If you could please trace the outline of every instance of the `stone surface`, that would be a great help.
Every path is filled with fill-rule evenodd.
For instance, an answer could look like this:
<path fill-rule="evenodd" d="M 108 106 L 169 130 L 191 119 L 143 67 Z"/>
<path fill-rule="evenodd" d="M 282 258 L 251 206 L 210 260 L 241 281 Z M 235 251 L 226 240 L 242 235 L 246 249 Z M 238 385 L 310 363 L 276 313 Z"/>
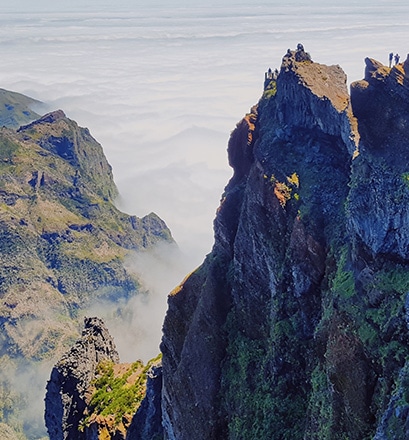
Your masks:
<path fill-rule="evenodd" d="M 204 263 L 170 294 L 162 341 L 163 363 L 162 409 L 165 438 L 170 440 L 251 439 L 325 439 L 346 440 L 405 438 L 409 389 L 406 378 L 409 359 L 406 299 L 409 288 L 407 199 L 409 195 L 406 120 L 409 116 L 406 81 L 406 62 L 390 69 L 373 60 L 366 59 L 365 79 L 352 85 L 351 104 L 346 85 L 346 77 L 339 66 L 324 66 L 314 62 L 301 45 L 294 51 L 289 50 L 285 56 L 278 76 L 266 74 L 264 93 L 258 104 L 237 126 L 230 138 L 228 152 L 234 175 L 225 189 L 215 222 L 215 244 Z"/>
<path fill-rule="evenodd" d="M 161 403 L 162 385 L 162 369 L 161 365 L 151 367 L 147 374 L 147 388 L 145 397 L 133 418 L 126 435 L 126 440 L 163 440 L 162 417 Z"/>
<path fill-rule="evenodd" d="M 87 392 L 95 375 L 96 368 L 99 363 L 108 360 L 118 364 L 119 358 L 113 340 L 103 322 L 97 318 L 84 318 L 84 329 L 81 337 L 69 351 L 63 356 L 52 370 L 50 379 L 47 384 L 45 418 L 48 433 L 51 440 L 77 440 L 86 439 L 85 434 L 78 431 L 78 426 L 83 419 L 85 410 L 87 406 Z"/>

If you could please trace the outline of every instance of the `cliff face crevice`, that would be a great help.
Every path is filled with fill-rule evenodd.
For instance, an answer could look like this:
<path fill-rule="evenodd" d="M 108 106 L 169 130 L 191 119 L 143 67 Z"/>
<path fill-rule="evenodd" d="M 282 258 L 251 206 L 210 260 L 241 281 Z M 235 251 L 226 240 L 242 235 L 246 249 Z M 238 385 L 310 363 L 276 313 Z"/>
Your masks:
<path fill-rule="evenodd" d="M 341 68 L 314 63 L 301 46 L 285 55 L 279 74 L 266 74 L 265 90 L 257 106 L 238 124 L 229 141 L 229 160 L 235 172 L 226 188 L 215 221 L 215 245 L 203 265 L 169 296 L 169 306 L 163 329 L 163 409 L 165 439 L 247 439 L 264 438 L 353 439 L 388 438 L 386 432 L 392 425 L 399 433 L 404 432 L 408 404 L 405 399 L 407 358 L 406 295 L 409 288 L 407 260 L 408 238 L 407 198 L 409 194 L 406 142 L 408 116 L 405 63 L 390 69 L 372 60 L 366 60 L 365 80 L 352 84 L 351 101 L 346 86 L 346 77 Z"/>

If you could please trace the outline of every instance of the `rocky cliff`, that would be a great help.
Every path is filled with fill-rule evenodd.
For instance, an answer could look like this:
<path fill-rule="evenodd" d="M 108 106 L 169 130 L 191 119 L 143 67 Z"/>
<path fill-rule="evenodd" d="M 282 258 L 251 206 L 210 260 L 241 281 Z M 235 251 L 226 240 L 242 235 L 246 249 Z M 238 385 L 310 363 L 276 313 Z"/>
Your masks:
<path fill-rule="evenodd" d="M 85 318 L 84 329 L 81 337 L 74 345 L 59 361 L 53 369 L 47 387 L 47 391 L 45 400 L 46 406 L 45 419 L 50 439 L 79 439 L 79 433 L 70 431 L 70 427 L 77 426 L 84 417 L 84 412 L 87 407 L 87 393 L 96 375 L 97 366 L 104 361 L 110 361 L 114 363 L 119 363 L 119 356 L 116 350 L 115 345 L 105 326 L 99 318 Z"/>
<path fill-rule="evenodd" d="M 53 368 L 47 387 L 45 402 L 45 420 L 50 440 L 101 440 L 106 439 L 125 440 L 128 429 L 134 439 L 159 439 L 157 432 L 161 435 L 160 398 L 161 376 L 160 358 L 151 361 L 145 367 L 139 360 L 132 364 L 120 364 L 114 342 L 102 320 L 98 318 L 85 318 L 83 333 L 71 349 L 66 352 Z"/>
<path fill-rule="evenodd" d="M 204 263 L 170 294 L 162 341 L 163 363 L 162 411 L 165 438 L 170 440 L 251 439 L 332 439 L 347 440 L 408 438 L 408 365 L 409 358 L 407 313 L 409 284 L 407 213 L 409 186 L 407 129 L 409 117 L 407 89 L 409 62 L 388 68 L 373 60 L 366 59 L 365 80 L 352 84 L 350 100 L 346 85 L 346 77 L 340 67 L 316 64 L 301 46 L 285 55 L 278 75 L 266 75 L 265 90 L 259 102 L 237 126 L 229 141 L 228 152 L 234 175 L 225 189 L 215 222 L 215 244 Z"/>

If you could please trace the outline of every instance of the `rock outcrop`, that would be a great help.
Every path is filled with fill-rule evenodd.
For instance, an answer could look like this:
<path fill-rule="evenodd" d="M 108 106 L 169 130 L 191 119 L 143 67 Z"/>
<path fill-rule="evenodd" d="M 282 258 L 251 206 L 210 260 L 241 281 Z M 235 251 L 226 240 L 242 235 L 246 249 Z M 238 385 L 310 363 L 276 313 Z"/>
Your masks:
<path fill-rule="evenodd" d="M 345 75 L 339 66 L 325 66 L 315 63 L 299 44 L 297 51 L 287 51 L 278 75 L 266 75 L 265 90 L 261 99 L 231 135 L 228 151 L 234 175 L 225 189 L 215 222 L 215 244 L 204 263 L 170 294 L 163 330 L 163 378 L 162 403 L 164 434 L 167 440 L 262 439 L 366 439 L 407 438 L 409 352 L 406 303 L 409 287 L 407 202 L 409 196 L 406 128 L 409 115 L 406 82 L 409 62 L 390 68 L 368 59 L 365 80 L 352 84 L 351 101 L 348 94 Z"/>
<path fill-rule="evenodd" d="M 144 365 L 140 360 L 130 364 L 119 363 L 119 357 L 113 340 L 101 319 L 97 318 L 85 318 L 83 334 L 68 352 L 64 354 L 54 367 L 47 385 L 45 404 L 45 421 L 50 440 L 126 440 L 136 440 L 143 439 L 158 440 L 163 439 L 161 420 L 161 393 L 162 381 L 160 356 Z"/>
<path fill-rule="evenodd" d="M 102 361 L 111 361 L 119 364 L 119 357 L 113 340 L 103 322 L 97 318 L 85 318 L 82 336 L 68 352 L 63 356 L 52 370 L 50 379 L 47 384 L 45 420 L 50 440 L 77 440 L 86 439 L 85 434 L 78 431 L 78 426 L 83 419 L 87 405 L 87 393 L 96 374 L 96 368 Z"/>

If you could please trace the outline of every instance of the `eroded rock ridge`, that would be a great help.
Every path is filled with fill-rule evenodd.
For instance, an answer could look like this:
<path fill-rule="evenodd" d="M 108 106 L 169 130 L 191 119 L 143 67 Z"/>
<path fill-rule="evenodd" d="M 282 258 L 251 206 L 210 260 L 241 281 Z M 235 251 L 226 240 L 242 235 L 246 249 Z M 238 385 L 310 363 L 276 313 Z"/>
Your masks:
<path fill-rule="evenodd" d="M 350 98 L 346 84 L 346 76 L 339 66 L 326 66 L 313 62 L 300 44 L 296 51 L 287 51 L 279 72 L 266 74 L 265 90 L 259 102 L 237 126 L 229 141 L 228 152 L 234 175 L 225 189 L 215 222 L 215 244 L 204 263 L 170 294 L 162 341 L 163 363 L 162 411 L 165 438 L 170 440 L 251 439 L 371 439 L 408 438 L 409 391 L 408 384 L 409 355 L 407 317 L 409 282 L 408 227 L 409 178 L 408 135 L 409 109 L 407 91 L 409 68 L 408 61 L 390 68 L 367 58 L 365 79 L 353 84 Z"/>

